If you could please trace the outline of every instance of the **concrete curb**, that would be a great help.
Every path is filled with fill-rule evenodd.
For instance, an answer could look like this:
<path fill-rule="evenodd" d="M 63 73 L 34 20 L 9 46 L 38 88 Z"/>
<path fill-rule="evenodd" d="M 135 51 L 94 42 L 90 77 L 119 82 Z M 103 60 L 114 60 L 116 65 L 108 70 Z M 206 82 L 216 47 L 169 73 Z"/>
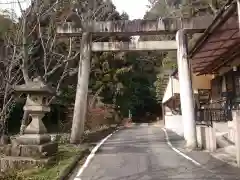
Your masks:
<path fill-rule="evenodd" d="M 213 174 L 218 179 L 224 180 L 224 179 L 223 177 L 213 170 L 208 168 L 202 164 L 191 157 L 190 155 L 186 154 L 179 149 L 181 148 L 176 148 L 171 144 L 171 140 L 168 135 L 167 129 L 166 128 L 162 128 L 162 129 L 164 132 L 166 136 L 166 139 L 167 143 L 172 150 L 173 150 L 180 155 L 186 159 L 190 161 L 197 166 Z"/>
<path fill-rule="evenodd" d="M 57 179 L 62 180 L 67 180 L 67 179 L 74 169 L 79 161 L 85 157 L 85 155 L 90 153 L 90 151 L 88 147 L 87 149 L 76 155 L 72 162 L 61 172 L 60 173 L 59 178 Z"/>

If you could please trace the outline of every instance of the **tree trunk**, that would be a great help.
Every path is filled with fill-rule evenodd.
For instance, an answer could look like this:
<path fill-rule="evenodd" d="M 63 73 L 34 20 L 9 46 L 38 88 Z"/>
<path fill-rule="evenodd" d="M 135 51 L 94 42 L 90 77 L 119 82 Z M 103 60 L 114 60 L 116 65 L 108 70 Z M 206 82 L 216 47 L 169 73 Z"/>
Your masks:
<path fill-rule="evenodd" d="M 23 30 L 22 28 L 23 34 L 22 39 L 23 43 L 22 47 L 23 55 L 23 60 L 21 65 L 21 69 L 25 83 L 27 85 L 30 80 L 28 72 L 28 62 L 29 58 L 28 51 L 28 46 L 27 39 L 28 41 L 27 26 L 27 16 L 26 14 L 23 18 Z M 24 111 L 24 114 L 21 122 L 20 133 L 21 135 L 24 134 L 24 131 L 26 127 L 29 113 L 26 111 Z M 27 14 L 30 13 L 29 11 Z M 27 100 L 26 101 L 27 103 Z"/>
<path fill-rule="evenodd" d="M 74 111 L 72 126 L 70 142 L 74 144 L 79 143 L 83 134 L 86 115 L 87 102 L 88 88 L 90 71 L 91 59 L 91 34 L 87 32 L 86 32 L 82 34 L 81 46 L 81 50 L 79 66 L 78 73 L 78 79 L 76 93 Z"/>

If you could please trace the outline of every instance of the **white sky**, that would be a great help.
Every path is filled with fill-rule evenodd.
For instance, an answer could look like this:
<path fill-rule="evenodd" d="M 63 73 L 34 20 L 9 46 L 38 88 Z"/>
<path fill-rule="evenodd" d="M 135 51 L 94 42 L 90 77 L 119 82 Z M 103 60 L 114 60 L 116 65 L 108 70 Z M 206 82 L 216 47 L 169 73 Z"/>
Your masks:
<path fill-rule="evenodd" d="M 17 16 L 20 16 L 21 13 L 19 12 L 21 12 L 20 9 L 18 2 L 18 0 L 0 0 L 0 8 L 1 12 L 3 10 L 7 10 L 11 12 L 15 12 Z M 26 5 L 30 4 L 31 0 L 19 0 L 19 2 L 21 3 L 21 7 L 23 10 L 28 6 Z"/>
<path fill-rule="evenodd" d="M 113 4 L 115 4 L 116 7 L 118 12 L 122 13 L 123 11 L 127 13 L 128 14 L 130 19 L 142 19 L 145 14 L 147 10 L 148 0 L 112 0 Z"/>
<path fill-rule="evenodd" d="M 128 14 L 130 19 L 142 19 L 144 15 L 147 10 L 148 0 L 112 0 L 112 1 L 115 5 L 117 9 L 120 13 L 125 12 Z M 19 1 L 15 0 L 0 0 L 0 9 L 9 9 L 7 10 L 15 9 L 16 12 L 17 10 L 17 14 L 20 15 L 20 12 L 19 7 L 17 3 Z M 30 1 L 31 0 L 19 0 L 21 3 L 23 7 L 24 10 L 26 6 Z M 6 3 L 8 4 L 3 4 Z"/>

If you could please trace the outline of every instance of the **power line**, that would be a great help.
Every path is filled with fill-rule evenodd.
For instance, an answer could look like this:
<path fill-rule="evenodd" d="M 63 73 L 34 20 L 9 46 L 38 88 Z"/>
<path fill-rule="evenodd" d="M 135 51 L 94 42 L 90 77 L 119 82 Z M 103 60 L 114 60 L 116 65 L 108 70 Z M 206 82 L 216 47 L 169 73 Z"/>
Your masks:
<path fill-rule="evenodd" d="M 23 1 L 18 1 L 20 2 L 16 1 L 2 2 L 0 0 L 0 4 L 7 5 L 16 4 L 21 3 L 25 3 L 27 1 L 25 0 L 21 0 Z"/>

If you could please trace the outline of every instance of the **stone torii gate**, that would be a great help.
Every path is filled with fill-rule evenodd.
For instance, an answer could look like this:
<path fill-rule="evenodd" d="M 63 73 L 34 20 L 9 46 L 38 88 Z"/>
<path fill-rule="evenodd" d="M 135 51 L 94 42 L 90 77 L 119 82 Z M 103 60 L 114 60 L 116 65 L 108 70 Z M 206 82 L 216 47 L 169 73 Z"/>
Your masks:
<path fill-rule="evenodd" d="M 88 32 L 84 32 L 77 22 L 67 22 L 58 26 L 57 31 L 60 36 L 82 36 L 82 50 L 80 58 L 79 69 L 78 82 L 74 112 L 73 123 L 79 122 L 81 127 L 82 127 L 81 132 L 77 132 L 71 136 L 80 138 L 83 131 L 86 111 L 86 105 L 88 89 L 88 81 L 84 81 L 89 78 L 90 71 L 91 51 L 146 51 L 157 50 L 162 51 L 177 50 L 177 59 L 180 87 L 180 92 L 181 106 L 184 130 L 184 137 L 186 141 L 186 147 L 193 148 L 197 147 L 195 120 L 193 93 L 191 81 L 191 73 L 187 55 L 187 34 L 190 34 L 202 32 L 209 26 L 213 19 L 213 17 L 205 16 L 189 19 L 182 19 L 178 18 L 172 19 L 146 20 L 135 20 L 131 21 L 125 20 L 115 21 L 99 22 L 93 21 L 88 24 Z M 99 36 L 124 35 L 132 36 L 135 35 L 149 35 L 172 34 L 176 34 L 176 41 L 157 41 L 125 42 L 92 42 L 91 35 L 93 34 Z M 81 118 L 80 122 L 77 120 Z"/>

